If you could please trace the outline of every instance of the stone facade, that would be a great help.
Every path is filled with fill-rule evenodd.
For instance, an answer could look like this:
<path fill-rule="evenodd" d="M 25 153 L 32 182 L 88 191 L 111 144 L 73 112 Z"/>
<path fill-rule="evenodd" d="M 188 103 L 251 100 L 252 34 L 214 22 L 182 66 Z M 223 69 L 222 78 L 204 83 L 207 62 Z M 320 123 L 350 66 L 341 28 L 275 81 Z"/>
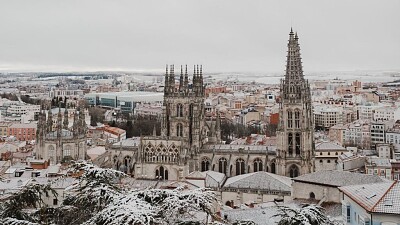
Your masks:
<path fill-rule="evenodd" d="M 295 34 L 291 30 L 289 39 L 287 60 L 285 80 L 281 80 L 281 85 L 280 90 L 281 94 L 280 113 L 280 121 L 278 125 L 277 135 L 278 139 L 277 148 L 277 173 L 285 176 L 296 177 L 303 174 L 314 172 L 314 162 L 315 148 L 313 130 L 313 116 L 309 83 L 304 78 L 297 33 Z"/>
<path fill-rule="evenodd" d="M 73 124 L 72 128 L 68 129 L 68 112 L 66 109 L 64 117 L 60 110 L 57 115 L 57 122 L 55 126 L 50 109 L 46 119 L 46 114 L 42 107 L 38 120 L 36 140 L 36 158 L 39 159 L 49 160 L 52 165 L 72 160 L 82 160 L 86 158 L 87 145 L 85 115 L 79 108 L 75 111 Z"/>
<path fill-rule="evenodd" d="M 304 80 L 301 66 L 298 43 L 298 37 L 290 32 L 289 47 L 286 75 L 281 87 L 282 99 L 280 110 L 281 115 L 278 136 L 278 146 L 272 145 L 221 144 L 220 116 L 218 112 L 213 116 L 206 118 L 205 113 L 205 87 L 203 83 L 202 66 L 195 66 L 191 85 L 189 81 L 187 68 L 181 68 L 179 78 L 175 77 L 174 66 L 167 67 L 165 75 L 164 97 L 162 119 L 161 135 L 157 136 L 155 131 L 151 136 L 140 137 L 138 146 L 124 146 L 119 148 L 117 144 L 108 147 L 108 155 L 112 160 L 112 167 L 123 171 L 127 171 L 135 177 L 145 179 L 179 180 L 183 179 L 193 171 L 204 171 L 211 170 L 222 173 L 229 177 L 253 172 L 264 171 L 286 176 L 296 176 L 314 171 L 314 159 L 313 122 L 310 93 L 308 82 Z M 290 125 L 287 114 L 291 112 L 291 120 Z M 291 142 L 287 139 L 290 133 L 292 137 Z M 99 164 L 105 165 L 103 161 Z M 295 139 L 297 144 L 293 144 Z"/>

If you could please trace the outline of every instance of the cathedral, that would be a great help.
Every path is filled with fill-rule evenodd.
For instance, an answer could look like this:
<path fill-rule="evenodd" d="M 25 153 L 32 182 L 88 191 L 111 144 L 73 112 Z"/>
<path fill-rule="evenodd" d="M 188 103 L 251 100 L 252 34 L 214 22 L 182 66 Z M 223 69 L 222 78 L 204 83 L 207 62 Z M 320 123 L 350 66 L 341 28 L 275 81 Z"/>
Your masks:
<path fill-rule="evenodd" d="M 76 110 L 75 109 L 72 127 L 69 126 L 68 115 L 68 110 L 64 108 L 58 108 L 57 119 L 53 119 L 53 114 L 50 106 L 46 117 L 46 113 L 43 106 L 38 118 L 37 132 L 36 139 L 36 159 L 48 160 L 52 166 L 59 163 L 67 162 L 70 160 L 82 160 L 86 158 L 86 129 L 85 114 L 79 106 Z"/>
<path fill-rule="evenodd" d="M 165 78 L 163 113 L 161 135 L 157 136 L 155 130 L 152 136 L 141 137 L 138 143 L 133 144 L 116 144 L 108 148 L 112 158 L 113 167 L 129 173 L 135 177 L 143 179 L 182 180 L 191 172 L 211 170 L 222 173 L 229 177 L 253 172 L 264 171 L 286 176 L 294 177 L 314 171 L 314 154 L 313 121 L 310 89 L 308 81 L 304 79 L 298 39 L 298 35 L 291 30 L 289 37 L 286 70 L 286 74 L 280 85 L 281 96 L 280 107 L 280 119 L 277 134 L 277 142 L 276 146 L 236 144 L 232 145 L 221 143 L 220 119 L 218 115 L 210 121 L 206 121 L 204 104 L 205 96 L 205 87 L 203 83 L 203 77 L 202 66 L 195 66 L 190 84 L 187 67 L 180 69 L 179 81 L 177 84 L 173 65 L 166 69 Z"/>

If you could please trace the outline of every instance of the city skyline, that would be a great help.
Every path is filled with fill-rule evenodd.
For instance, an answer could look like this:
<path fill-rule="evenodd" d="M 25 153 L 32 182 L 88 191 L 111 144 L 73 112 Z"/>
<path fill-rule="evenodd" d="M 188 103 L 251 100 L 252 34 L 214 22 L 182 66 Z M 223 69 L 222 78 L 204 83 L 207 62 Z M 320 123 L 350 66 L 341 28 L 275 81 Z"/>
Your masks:
<path fill-rule="evenodd" d="M 116 2 L 98 1 L 81 1 L 55 2 L 43 0 L 33 3 L 18 1 L 6 2 L 0 11 L 0 71 L 26 72 L 31 71 L 116 71 L 161 72 L 165 64 L 183 63 L 188 65 L 202 64 L 207 66 L 207 72 L 283 72 L 285 64 L 282 60 L 286 55 L 280 50 L 287 46 L 286 36 L 291 26 L 301 37 L 302 58 L 307 58 L 304 68 L 304 72 L 327 71 L 380 70 L 399 70 L 400 54 L 400 30 L 395 28 L 400 26 L 400 22 L 396 9 L 400 7 L 400 1 L 385 1 L 385 4 L 373 1 L 338 1 L 332 2 L 311 0 L 302 2 L 292 1 L 275 2 L 255 1 L 245 3 L 238 1 L 150 1 L 144 2 L 120 1 Z"/>

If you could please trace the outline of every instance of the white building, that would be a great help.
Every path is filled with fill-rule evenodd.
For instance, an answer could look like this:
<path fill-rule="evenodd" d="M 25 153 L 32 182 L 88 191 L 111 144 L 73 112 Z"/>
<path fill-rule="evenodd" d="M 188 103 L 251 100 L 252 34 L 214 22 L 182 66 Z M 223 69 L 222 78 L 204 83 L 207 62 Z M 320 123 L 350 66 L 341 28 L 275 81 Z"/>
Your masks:
<path fill-rule="evenodd" d="M 386 139 L 386 143 L 393 144 L 400 144 L 400 130 L 389 130 L 385 133 Z"/>
<path fill-rule="evenodd" d="M 345 224 L 358 225 L 398 225 L 400 220 L 400 181 L 395 181 L 393 182 L 388 182 L 369 184 L 356 185 L 339 187 L 340 191 L 343 193 L 342 208 L 342 213 Z"/>
<path fill-rule="evenodd" d="M 324 129 L 328 129 L 333 126 L 338 124 L 342 124 L 343 122 L 343 108 L 334 106 L 323 105 L 319 105 L 314 107 L 314 113 L 315 125 L 316 127 L 320 127 Z"/>
<path fill-rule="evenodd" d="M 376 121 L 385 121 L 394 120 L 394 117 L 396 108 L 388 107 L 380 107 L 382 108 L 378 108 L 374 110 L 373 111 L 373 120 Z"/>

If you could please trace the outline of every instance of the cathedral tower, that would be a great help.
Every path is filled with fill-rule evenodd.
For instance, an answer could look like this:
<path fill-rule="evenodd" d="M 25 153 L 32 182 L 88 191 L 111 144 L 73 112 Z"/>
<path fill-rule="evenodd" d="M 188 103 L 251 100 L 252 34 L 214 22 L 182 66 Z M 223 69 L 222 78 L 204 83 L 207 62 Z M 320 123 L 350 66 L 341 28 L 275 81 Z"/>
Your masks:
<path fill-rule="evenodd" d="M 203 81 L 202 66 L 194 66 L 192 81 L 193 82 L 189 83 L 188 67 L 180 67 L 180 74 L 176 77 L 174 65 L 167 66 L 165 76 L 164 97 L 161 130 L 161 135 L 157 136 L 156 132 L 153 132 L 153 136 L 147 136 L 141 137 L 140 149 L 137 162 L 135 166 L 135 177 L 144 178 L 168 180 L 181 180 L 191 172 L 199 169 L 199 153 L 203 146 L 208 140 L 208 127 L 205 120 L 205 108 L 204 106 L 205 92 Z"/>
<path fill-rule="evenodd" d="M 277 132 L 277 172 L 280 175 L 295 177 L 314 171 L 314 132 L 312 107 L 310 89 L 308 81 L 304 79 L 297 32 L 295 35 L 291 29 L 289 36 L 286 70 L 286 74 L 280 85 L 281 100 L 280 105 L 280 119 Z"/>
<path fill-rule="evenodd" d="M 168 65 L 166 69 L 165 80 L 164 97 L 163 114 L 162 129 L 161 134 L 167 137 L 181 138 L 184 144 L 183 147 L 189 150 L 189 154 L 193 156 L 197 154 L 204 143 L 205 133 L 203 129 L 205 126 L 204 103 L 205 93 L 203 82 L 202 66 L 195 65 L 194 68 L 192 80 L 192 84 L 188 84 L 188 70 L 186 65 L 184 70 L 182 66 L 180 67 L 179 84 L 175 86 L 175 76 L 174 65 L 171 65 L 168 72 Z M 193 167 L 197 167 L 194 164 Z"/>

